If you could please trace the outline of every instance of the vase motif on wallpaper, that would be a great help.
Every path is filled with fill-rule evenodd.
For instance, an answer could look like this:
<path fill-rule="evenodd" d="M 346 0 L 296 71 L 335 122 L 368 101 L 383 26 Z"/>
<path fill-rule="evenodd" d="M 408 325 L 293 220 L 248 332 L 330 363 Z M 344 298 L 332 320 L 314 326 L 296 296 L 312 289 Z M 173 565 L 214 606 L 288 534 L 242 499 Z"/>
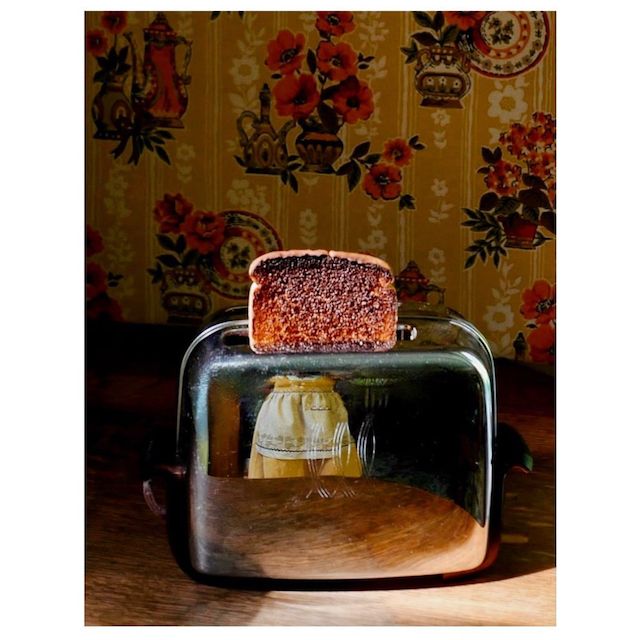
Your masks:
<path fill-rule="evenodd" d="M 224 237 L 224 217 L 214 212 L 195 209 L 192 203 L 180 194 L 166 194 L 162 199 L 156 202 L 153 213 L 160 233 L 156 235 L 159 245 L 165 251 L 156 257 L 156 266 L 148 271 L 152 278 L 152 284 L 160 283 L 161 303 L 168 315 L 168 322 L 186 324 L 200 324 L 211 309 L 210 294 L 212 290 L 200 264 L 221 247 Z"/>
<path fill-rule="evenodd" d="M 401 49 L 405 56 L 407 64 L 415 63 L 415 87 L 422 98 L 421 105 L 440 108 L 462 108 L 461 100 L 471 89 L 470 68 L 470 61 L 463 46 L 466 35 L 486 12 L 445 12 L 437 11 L 432 18 L 428 12 L 413 12 L 414 19 L 423 30 L 412 34 L 410 45 Z M 460 13 L 468 14 L 463 20 L 458 17 Z"/>

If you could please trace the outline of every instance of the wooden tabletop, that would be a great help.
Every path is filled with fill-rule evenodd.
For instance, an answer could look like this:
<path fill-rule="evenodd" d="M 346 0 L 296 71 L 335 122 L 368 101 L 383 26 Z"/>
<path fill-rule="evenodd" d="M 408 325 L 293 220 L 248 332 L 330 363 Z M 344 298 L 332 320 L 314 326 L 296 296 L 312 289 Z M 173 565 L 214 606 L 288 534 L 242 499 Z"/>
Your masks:
<path fill-rule="evenodd" d="M 87 369 L 86 565 L 85 623 L 91 625 L 555 625 L 555 451 L 554 378 L 516 363 L 501 361 L 497 362 L 499 417 L 521 431 L 533 454 L 535 467 L 531 475 L 515 472 L 507 478 L 503 522 L 502 547 L 494 565 L 482 573 L 460 581 L 435 586 L 414 581 L 367 589 L 352 585 L 335 590 L 323 586 L 310 591 L 302 585 L 286 584 L 285 590 L 273 585 L 223 583 L 213 586 L 195 583 L 178 568 L 169 547 L 164 522 L 149 511 L 142 495 L 139 471 L 140 457 L 148 427 L 174 429 L 177 392 L 177 372 L 170 357 L 163 360 L 168 366 L 159 368 L 151 359 L 127 362 L 90 348 Z"/>

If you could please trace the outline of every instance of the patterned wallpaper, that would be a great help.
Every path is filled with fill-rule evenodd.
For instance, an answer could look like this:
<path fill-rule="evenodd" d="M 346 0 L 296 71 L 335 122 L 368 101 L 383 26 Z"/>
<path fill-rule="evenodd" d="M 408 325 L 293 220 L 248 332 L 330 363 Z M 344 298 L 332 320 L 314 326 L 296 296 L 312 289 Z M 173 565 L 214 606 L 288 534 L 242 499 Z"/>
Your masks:
<path fill-rule="evenodd" d="M 323 248 L 371 253 L 387 260 L 395 272 L 401 300 L 442 300 L 476 324 L 488 339 L 495 354 L 543 363 L 555 362 L 555 203 L 556 199 L 555 20 L 554 12 L 88 12 L 86 16 L 86 127 L 87 317 L 110 320 L 153 323 L 201 323 L 211 312 L 246 301 L 249 262 L 260 253 L 280 248 Z"/>

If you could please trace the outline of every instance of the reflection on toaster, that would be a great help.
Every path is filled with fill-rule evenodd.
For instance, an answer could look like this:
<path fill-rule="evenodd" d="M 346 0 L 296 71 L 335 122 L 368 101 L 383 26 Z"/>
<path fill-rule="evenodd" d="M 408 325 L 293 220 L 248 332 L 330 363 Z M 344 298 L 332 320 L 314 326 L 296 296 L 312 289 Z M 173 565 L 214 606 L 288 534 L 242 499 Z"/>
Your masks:
<path fill-rule="evenodd" d="M 248 467 L 248 478 L 266 478 L 335 476 L 358 477 L 362 475 L 362 468 L 356 445 L 348 426 L 348 414 L 341 397 L 335 390 L 335 383 L 329 376 L 275 376 L 271 381 L 274 386 L 260 407 L 255 426 Z"/>

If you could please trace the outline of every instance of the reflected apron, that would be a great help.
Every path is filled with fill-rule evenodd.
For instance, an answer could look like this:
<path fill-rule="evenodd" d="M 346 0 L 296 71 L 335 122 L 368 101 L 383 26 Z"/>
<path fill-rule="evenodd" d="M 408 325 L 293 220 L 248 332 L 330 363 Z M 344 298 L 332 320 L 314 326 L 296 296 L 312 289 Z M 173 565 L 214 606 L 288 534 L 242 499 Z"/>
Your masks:
<path fill-rule="evenodd" d="M 309 476 L 314 474 L 359 477 L 362 472 L 354 440 L 349 430 L 347 411 L 340 396 L 334 389 L 334 380 L 325 376 L 304 377 L 290 376 L 275 376 L 272 380 L 274 387 L 265 400 L 259 411 L 254 432 L 248 472 L 248 478 L 272 478 Z"/>

